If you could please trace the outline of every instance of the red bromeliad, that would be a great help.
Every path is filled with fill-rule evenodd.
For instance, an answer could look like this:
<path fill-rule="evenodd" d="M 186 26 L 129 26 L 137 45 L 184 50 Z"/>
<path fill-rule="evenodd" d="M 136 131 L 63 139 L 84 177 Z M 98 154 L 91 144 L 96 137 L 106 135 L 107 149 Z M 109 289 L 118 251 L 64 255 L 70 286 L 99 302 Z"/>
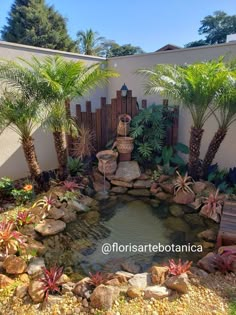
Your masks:
<path fill-rule="evenodd" d="M 20 245 L 24 245 L 25 241 L 25 239 L 23 235 L 20 232 L 13 230 L 14 224 L 15 223 L 11 222 L 4 221 L 0 223 L 0 248 L 2 248 L 8 256 L 9 251 L 14 250 L 12 251 L 17 251 L 17 250 Z"/>
<path fill-rule="evenodd" d="M 38 280 L 41 282 L 42 282 L 42 288 L 45 293 L 45 300 L 49 299 L 48 298 L 49 293 L 53 294 L 55 293 L 59 293 L 60 295 L 60 285 L 63 283 L 59 281 L 63 273 L 63 267 L 59 267 L 55 266 L 48 269 L 47 269 L 44 267 L 42 267 L 43 273 L 43 277 Z"/>
<path fill-rule="evenodd" d="M 174 275 L 180 275 L 184 273 L 189 272 L 190 268 L 192 264 L 192 261 L 186 261 L 183 263 L 180 258 L 178 261 L 178 263 L 177 263 L 172 259 L 170 259 L 169 262 L 169 274 Z"/>

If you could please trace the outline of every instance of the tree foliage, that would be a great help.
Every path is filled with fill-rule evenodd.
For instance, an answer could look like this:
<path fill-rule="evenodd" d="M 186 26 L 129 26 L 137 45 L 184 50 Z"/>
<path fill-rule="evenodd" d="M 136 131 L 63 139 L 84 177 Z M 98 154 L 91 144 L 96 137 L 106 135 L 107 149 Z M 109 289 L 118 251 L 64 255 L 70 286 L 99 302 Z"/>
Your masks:
<path fill-rule="evenodd" d="M 225 12 L 221 11 L 216 11 L 213 15 L 209 15 L 205 17 L 204 18 L 201 22 L 201 26 L 198 31 L 199 35 L 205 35 L 205 39 L 203 39 L 196 41 L 191 42 L 185 45 L 185 47 L 194 47 L 206 45 L 210 45 L 224 43 L 226 42 L 226 37 L 231 34 L 236 33 L 236 15 L 227 15 Z"/>
<path fill-rule="evenodd" d="M 1 32 L 3 40 L 11 42 L 40 47 L 54 49 L 69 51 L 75 51 L 75 44 L 68 35 L 66 25 L 66 20 L 55 10 L 53 6 L 49 6 L 45 4 L 45 0 L 15 0 L 11 8 L 11 10 L 7 19 L 7 25 L 4 26 Z"/>
<path fill-rule="evenodd" d="M 97 56 L 95 55 L 100 55 L 104 48 L 104 46 L 105 38 L 100 36 L 99 37 L 99 33 L 94 31 L 91 28 L 85 31 L 80 30 L 77 34 L 77 42 L 78 48 L 80 53 L 87 55 L 92 55 Z"/>
<path fill-rule="evenodd" d="M 120 45 L 114 42 L 112 43 L 110 43 L 110 47 L 108 47 L 106 55 L 106 57 L 111 57 L 124 56 L 128 55 L 141 54 L 145 52 L 138 46 L 133 46 L 130 44 Z"/>

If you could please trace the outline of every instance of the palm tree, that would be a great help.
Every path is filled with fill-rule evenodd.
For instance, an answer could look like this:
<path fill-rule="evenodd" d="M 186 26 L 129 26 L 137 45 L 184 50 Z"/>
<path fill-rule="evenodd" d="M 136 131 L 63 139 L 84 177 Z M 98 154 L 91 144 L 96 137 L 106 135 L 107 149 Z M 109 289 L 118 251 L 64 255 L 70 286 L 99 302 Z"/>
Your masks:
<path fill-rule="evenodd" d="M 0 78 L 2 85 L 6 88 L 0 99 L 0 132 L 4 131 L 8 127 L 18 134 L 23 148 L 24 153 L 30 172 L 32 179 L 33 177 L 39 185 L 41 172 L 35 150 L 32 134 L 36 127 L 38 127 L 40 123 L 41 110 L 40 105 L 42 103 L 43 97 L 40 91 L 44 90 L 37 78 L 31 71 L 23 66 L 19 63 L 12 61 L 0 61 Z"/>
<path fill-rule="evenodd" d="M 67 152 L 66 133 L 77 134 L 77 129 L 74 120 L 69 117 L 65 103 L 69 103 L 74 98 L 78 96 L 81 97 L 85 95 L 94 88 L 108 83 L 109 78 L 118 76 L 119 75 L 112 70 L 107 68 L 105 64 L 94 64 L 90 66 L 85 65 L 83 62 L 67 60 L 58 56 L 52 56 L 41 59 L 33 58 L 33 60 L 29 62 L 24 60 L 26 64 L 41 82 L 44 89 L 44 93 L 47 95 L 45 99 L 48 103 L 46 116 L 43 125 L 52 130 L 59 166 L 59 177 L 63 180 L 67 175 Z"/>
<path fill-rule="evenodd" d="M 215 133 L 209 145 L 203 161 L 202 168 L 202 172 L 206 177 L 208 168 L 212 163 L 215 157 L 215 156 L 219 149 L 221 144 L 225 138 L 228 131 L 230 127 L 236 120 L 236 71 L 229 73 L 228 79 L 225 83 L 220 91 L 216 97 L 215 102 L 219 104 L 219 110 L 217 113 L 213 113 L 218 124 L 218 129 Z"/>
<path fill-rule="evenodd" d="M 194 178 L 198 177 L 200 149 L 201 141 L 204 130 L 203 129 L 204 124 L 216 109 L 216 105 L 212 103 L 217 92 L 221 87 L 227 76 L 228 72 L 222 59 L 211 61 L 182 66 L 176 65 L 157 65 L 152 69 L 144 69 L 138 70 L 138 73 L 145 75 L 147 79 L 145 86 L 145 94 L 159 94 L 164 95 L 182 103 L 182 105 L 190 111 L 192 117 L 193 123 L 191 127 L 189 145 L 189 157 L 188 166 L 190 175 Z M 211 110 L 209 110 L 209 106 L 211 103 Z"/>
<path fill-rule="evenodd" d="M 89 29 L 85 31 L 80 30 L 77 34 L 79 50 L 82 54 L 89 55 L 95 55 L 93 56 L 99 55 L 99 54 L 104 48 L 105 38 L 100 36 L 99 37 L 99 33 L 95 32 L 91 29 Z"/>

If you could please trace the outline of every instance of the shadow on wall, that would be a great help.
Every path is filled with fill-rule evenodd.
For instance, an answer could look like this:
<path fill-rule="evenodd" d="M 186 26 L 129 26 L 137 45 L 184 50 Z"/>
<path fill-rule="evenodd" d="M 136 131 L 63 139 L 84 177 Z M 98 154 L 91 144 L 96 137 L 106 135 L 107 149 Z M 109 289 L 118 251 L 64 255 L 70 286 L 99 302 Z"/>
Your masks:
<path fill-rule="evenodd" d="M 13 179 L 18 179 L 26 177 L 30 175 L 26 161 L 24 155 L 23 150 L 18 137 L 15 133 L 8 129 L 0 136 L 0 146 L 1 150 L 0 157 L 0 178 L 5 176 L 9 177 Z M 52 134 L 44 132 L 41 128 L 38 128 L 33 135 L 36 152 L 39 163 L 42 170 L 48 170 L 52 169 L 57 168 L 57 160 L 53 140 Z"/>

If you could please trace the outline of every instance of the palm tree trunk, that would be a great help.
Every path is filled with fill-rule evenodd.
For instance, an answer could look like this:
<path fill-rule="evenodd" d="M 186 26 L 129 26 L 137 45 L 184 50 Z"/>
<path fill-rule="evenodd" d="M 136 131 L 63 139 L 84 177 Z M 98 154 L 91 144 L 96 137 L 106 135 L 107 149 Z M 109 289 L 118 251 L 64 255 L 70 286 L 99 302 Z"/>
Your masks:
<path fill-rule="evenodd" d="M 54 142 L 58 160 L 59 166 L 59 176 L 60 180 L 65 180 L 67 176 L 68 172 L 67 171 L 67 150 L 66 137 L 64 132 L 60 132 L 56 131 L 58 132 L 53 132 Z"/>
<path fill-rule="evenodd" d="M 37 158 L 34 144 L 33 139 L 32 137 L 28 137 L 26 138 L 22 138 L 21 140 L 24 153 L 26 159 L 30 172 L 32 178 L 38 180 L 36 179 L 40 177 L 41 172 Z"/>
<path fill-rule="evenodd" d="M 202 171 L 205 176 L 206 176 L 208 168 L 212 163 L 214 159 L 217 152 L 218 152 L 219 148 L 225 137 L 227 133 L 227 128 L 218 128 L 208 147 L 208 149 L 205 155 L 202 166 Z"/>
<path fill-rule="evenodd" d="M 199 164 L 200 148 L 202 138 L 204 130 L 199 128 L 193 127 L 192 125 L 191 129 L 189 147 L 189 160 L 188 165 L 189 175 L 193 177 L 193 179 L 197 179 L 198 175 Z"/>

